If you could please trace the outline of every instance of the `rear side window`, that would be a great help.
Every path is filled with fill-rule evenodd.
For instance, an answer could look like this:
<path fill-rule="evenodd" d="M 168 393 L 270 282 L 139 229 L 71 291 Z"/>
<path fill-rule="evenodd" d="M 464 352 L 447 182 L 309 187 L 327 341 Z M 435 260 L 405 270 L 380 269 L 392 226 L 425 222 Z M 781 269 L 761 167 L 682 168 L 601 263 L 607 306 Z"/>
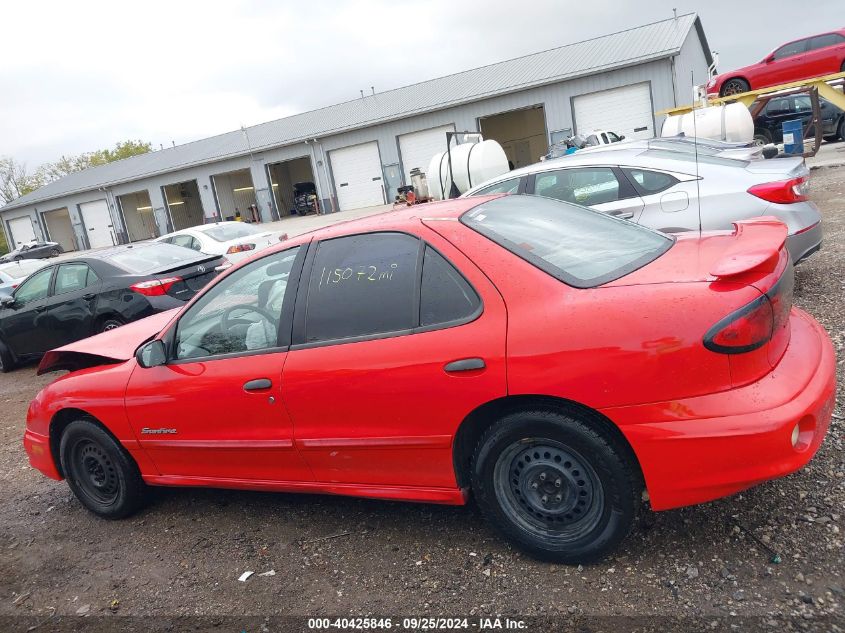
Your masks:
<path fill-rule="evenodd" d="M 516 193 L 519 187 L 520 182 L 520 178 L 513 178 L 487 186 L 472 194 L 474 196 L 488 195 L 500 193 Z"/>
<path fill-rule="evenodd" d="M 417 238 L 398 233 L 370 233 L 326 240 L 319 244 L 309 282 L 306 314 L 305 341 L 309 343 L 409 330 L 415 326 L 418 317 L 415 296 L 420 243 Z"/>
<path fill-rule="evenodd" d="M 680 181 L 677 178 L 671 175 L 665 173 L 648 170 L 629 168 L 623 168 L 623 171 L 641 195 L 649 195 L 661 192 L 671 187 Z"/>
<path fill-rule="evenodd" d="M 573 168 L 536 174 L 534 191 L 536 195 L 587 206 L 591 206 L 620 200 L 620 184 L 613 169 L 606 167 L 592 167 L 588 168 Z"/>
<path fill-rule="evenodd" d="M 165 243 L 155 243 L 139 247 L 128 248 L 112 255 L 110 260 L 117 266 L 131 273 L 141 274 L 159 269 L 174 267 L 194 261 L 202 257 L 197 253 L 187 248 Z"/>
<path fill-rule="evenodd" d="M 811 39 L 810 48 L 813 50 L 830 46 L 839 45 L 845 43 L 845 37 L 837 33 L 828 34 L 816 36 Z"/>
<path fill-rule="evenodd" d="M 574 205 L 535 196 L 511 196 L 506 198 L 496 199 L 473 208 L 461 217 L 461 222 L 523 259 L 567 284 L 579 288 L 594 287 L 622 277 L 656 259 L 673 246 L 672 238 L 652 230 Z"/>
<path fill-rule="evenodd" d="M 168 240 L 169 243 L 191 249 L 197 251 L 201 250 L 199 242 L 192 236 L 186 234 L 174 236 Z"/>
<path fill-rule="evenodd" d="M 435 250 L 427 246 L 424 255 L 422 276 L 420 306 L 420 323 L 422 327 L 459 321 L 472 317 L 481 306 L 480 299 L 471 286 L 453 266 Z"/>
<path fill-rule="evenodd" d="M 54 283 L 54 294 L 57 295 L 83 289 L 97 281 L 97 277 L 85 262 L 59 265 Z"/>

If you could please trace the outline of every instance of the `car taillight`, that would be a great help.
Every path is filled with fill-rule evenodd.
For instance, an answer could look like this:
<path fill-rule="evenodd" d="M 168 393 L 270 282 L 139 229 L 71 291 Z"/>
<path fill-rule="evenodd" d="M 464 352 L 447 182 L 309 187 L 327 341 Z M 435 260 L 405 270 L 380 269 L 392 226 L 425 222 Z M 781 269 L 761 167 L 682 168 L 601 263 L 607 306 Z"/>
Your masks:
<path fill-rule="evenodd" d="M 255 244 L 237 244 L 239 245 L 234 245 L 229 248 L 226 253 L 229 254 L 238 253 L 248 251 L 255 249 Z"/>
<path fill-rule="evenodd" d="M 751 194 L 769 202 L 783 204 L 789 204 L 808 200 L 809 181 L 807 177 L 800 177 L 793 179 L 760 184 L 753 186 L 746 191 Z"/>
<path fill-rule="evenodd" d="M 785 270 L 778 282 L 765 294 L 719 321 L 705 335 L 703 343 L 706 348 L 717 353 L 736 354 L 752 351 L 759 348 L 768 342 L 776 331 L 787 324 L 792 306 L 794 275 L 792 263 L 788 262 Z"/>
<path fill-rule="evenodd" d="M 172 286 L 178 282 L 183 281 L 181 277 L 175 276 L 166 278 L 150 280 L 136 283 L 129 287 L 133 291 L 146 296 L 164 296 Z"/>

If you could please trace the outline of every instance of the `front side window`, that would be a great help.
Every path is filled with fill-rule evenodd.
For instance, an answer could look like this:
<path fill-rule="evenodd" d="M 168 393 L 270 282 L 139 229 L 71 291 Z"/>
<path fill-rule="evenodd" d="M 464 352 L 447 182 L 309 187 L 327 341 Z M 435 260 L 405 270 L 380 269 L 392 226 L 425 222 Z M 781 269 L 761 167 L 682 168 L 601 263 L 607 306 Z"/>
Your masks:
<path fill-rule="evenodd" d="M 176 335 L 175 354 L 176 359 L 189 359 L 226 354 L 264 350 L 279 347 L 279 332 L 283 301 L 287 291 L 289 278 L 300 249 L 296 247 L 255 261 L 234 272 L 222 280 L 188 309 L 178 322 Z"/>
<path fill-rule="evenodd" d="M 57 295 L 83 289 L 90 285 L 97 280 L 96 276 L 86 263 L 61 264 L 57 270 L 54 288 L 54 294 Z"/>
<path fill-rule="evenodd" d="M 479 309 L 481 302 L 475 291 L 459 272 L 445 258 L 432 248 L 427 246 L 424 255 L 422 275 L 420 305 L 420 325 L 424 327 L 439 324 L 454 323 L 471 317 Z"/>
<path fill-rule="evenodd" d="M 641 195 L 650 195 L 664 191 L 680 181 L 673 176 L 665 173 L 635 168 L 623 168 L 623 171 L 629 178 Z"/>
<path fill-rule="evenodd" d="M 798 95 L 793 98 L 794 108 L 795 112 L 808 112 L 812 110 L 812 103 L 811 99 L 809 95 Z"/>
<path fill-rule="evenodd" d="M 769 102 L 766 107 L 766 112 L 768 115 L 775 116 L 789 113 L 791 109 L 789 98 L 783 98 L 781 99 L 774 99 Z"/>
<path fill-rule="evenodd" d="M 655 260 L 669 249 L 674 243 L 671 238 L 655 231 L 578 206 L 535 196 L 511 196 L 482 204 L 465 213 L 461 218 L 462 223 L 545 272 L 569 285 L 580 288 L 594 287 L 619 278 Z"/>
<path fill-rule="evenodd" d="M 15 293 L 15 300 L 17 304 L 24 305 L 30 302 L 46 298 L 49 291 L 50 279 L 52 275 L 53 269 L 52 267 L 36 273 L 21 284 Z"/>
<path fill-rule="evenodd" d="M 572 203 L 590 206 L 620 200 L 620 185 L 613 169 L 606 167 L 590 168 L 573 168 L 543 173 L 536 176 L 534 190 L 536 195 Z"/>
<path fill-rule="evenodd" d="M 778 49 L 774 54 L 774 59 L 777 60 L 783 59 L 804 52 L 806 48 L 807 40 L 800 40 L 785 45 Z"/>
<path fill-rule="evenodd" d="M 308 289 L 306 314 L 305 341 L 309 343 L 403 331 L 415 327 L 417 320 L 415 294 L 420 243 L 417 238 L 401 233 L 372 233 L 332 239 L 320 242 L 311 271 Z"/>
<path fill-rule="evenodd" d="M 609 137 L 611 143 L 619 142 L 622 140 L 619 136 L 612 132 L 607 132 L 607 136 Z"/>
<path fill-rule="evenodd" d="M 519 177 L 506 180 L 496 183 L 483 188 L 471 195 L 475 196 L 488 195 L 500 193 L 507 193 L 511 194 L 517 192 L 519 187 L 520 181 Z"/>

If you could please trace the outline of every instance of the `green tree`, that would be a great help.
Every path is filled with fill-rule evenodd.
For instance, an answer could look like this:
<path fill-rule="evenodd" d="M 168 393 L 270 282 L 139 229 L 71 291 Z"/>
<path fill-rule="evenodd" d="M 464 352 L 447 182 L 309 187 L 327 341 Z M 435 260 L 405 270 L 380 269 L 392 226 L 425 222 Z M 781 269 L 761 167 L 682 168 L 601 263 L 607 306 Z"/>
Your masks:
<path fill-rule="evenodd" d="M 51 182 L 72 173 L 84 170 L 88 168 L 102 165 L 129 157 L 146 153 L 152 151 L 151 143 L 138 140 L 127 140 L 115 144 L 114 148 L 109 148 L 88 152 L 73 156 L 62 156 L 58 161 L 42 165 L 37 172 L 45 182 Z"/>
<path fill-rule="evenodd" d="M 7 204 L 17 198 L 31 192 L 45 184 L 45 180 L 39 170 L 34 173 L 29 172 L 26 164 L 17 161 L 10 157 L 0 157 L 0 206 Z"/>

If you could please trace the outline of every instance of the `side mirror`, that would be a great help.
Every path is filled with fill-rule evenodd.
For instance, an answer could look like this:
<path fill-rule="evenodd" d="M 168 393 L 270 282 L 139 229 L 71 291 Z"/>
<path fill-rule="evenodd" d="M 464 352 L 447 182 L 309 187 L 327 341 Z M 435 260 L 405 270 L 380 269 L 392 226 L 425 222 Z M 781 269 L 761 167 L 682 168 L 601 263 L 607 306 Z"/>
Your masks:
<path fill-rule="evenodd" d="M 143 368 L 149 368 L 164 365 L 166 362 L 166 352 L 164 344 L 161 340 L 155 339 L 138 348 L 135 355 L 138 365 Z"/>
<path fill-rule="evenodd" d="M 764 63 L 770 63 L 774 61 L 774 54 L 770 55 L 764 59 Z"/>
<path fill-rule="evenodd" d="M 625 135 L 619 135 L 619 137 L 618 137 L 620 141 L 624 140 L 626 138 Z"/>
<path fill-rule="evenodd" d="M 15 298 L 11 295 L 2 295 L 0 298 L 0 307 L 4 308 L 13 306 L 15 302 Z"/>

